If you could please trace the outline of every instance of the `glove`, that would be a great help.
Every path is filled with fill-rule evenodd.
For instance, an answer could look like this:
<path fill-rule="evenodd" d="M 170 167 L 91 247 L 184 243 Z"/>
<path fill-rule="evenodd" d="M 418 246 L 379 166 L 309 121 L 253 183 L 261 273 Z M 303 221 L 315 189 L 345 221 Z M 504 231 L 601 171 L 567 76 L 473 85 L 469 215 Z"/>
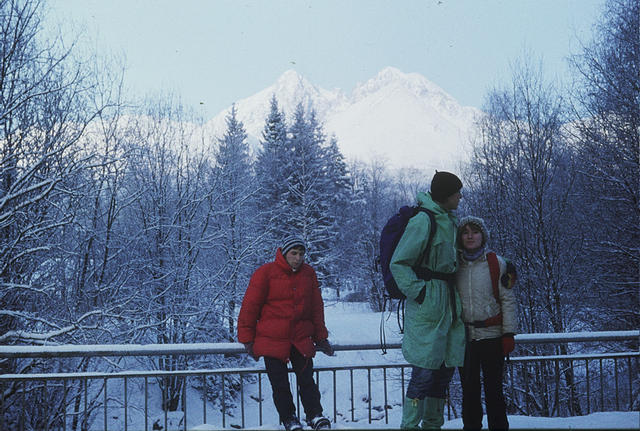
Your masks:
<path fill-rule="evenodd" d="M 502 286 L 510 290 L 514 285 L 517 279 L 517 275 L 515 265 L 509 261 L 507 261 L 506 270 L 500 279 Z"/>
<path fill-rule="evenodd" d="M 259 359 L 254 353 L 253 348 L 253 342 L 249 342 L 251 343 L 246 343 L 244 344 L 246 352 L 250 356 L 256 361 L 260 360 Z"/>
<path fill-rule="evenodd" d="M 502 348 L 504 356 L 507 356 L 514 350 L 515 346 L 514 334 L 509 333 L 502 335 Z"/>
<path fill-rule="evenodd" d="M 333 348 L 327 339 L 319 341 L 315 344 L 317 350 L 321 351 L 323 353 L 328 356 L 334 356 L 335 353 Z"/>

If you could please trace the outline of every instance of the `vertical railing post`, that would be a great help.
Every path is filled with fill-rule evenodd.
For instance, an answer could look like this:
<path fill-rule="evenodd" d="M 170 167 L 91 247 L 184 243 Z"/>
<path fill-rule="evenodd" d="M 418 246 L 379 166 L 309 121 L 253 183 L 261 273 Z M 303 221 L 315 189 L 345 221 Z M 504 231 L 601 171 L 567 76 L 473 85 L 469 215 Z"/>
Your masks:
<path fill-rule="evenodd" d="M 22 383 L 22 406 L 20 416 L 20 431 L 24 431 L 25 425 L 25 420 L 26 422 L 25 415 L 26 397 L 25 393 L 26 389 L 26 383 L 24 380 Z"/>
<path fill-rule="evenodd" d="M 5 408 L 4 403 L 5 399 L 4 398 L 4 383 L 0 384 L 0 410 L 1 412 L 5 412 Z M 3 414 L 1 415 L 0 416 L 0 429 L 6 429 L 5 420 L 5 415 Z M 63 402 L 62 406 L 66 405 Z"/>
<path fill-rule="evenodd" d="M 371 380 L 371 368 L 367 366 L 368 380 L 368 423 L 371 424 L 372 422 L 372 411 L 371 413 L 372 407 L 372 401 Z"/>
<path fill-rule="evenodd" d="M 149 415 L 148 408 L 148 378 L 146 375 L 144 378 L 144 431 L 148 431 L 148 419 Z"/>
<path fill-rule="evenodd" d="M 353 373 L 353 369 L 349 369 L 350 375 L 350 388 L 351 408 L 351 421 L 354 422 L 354 414 L 355 410 L 354 399 L 354 394 Z"/>
<path fill-rule="evenodd" d="M 5 402 L 6 402 L 4 394 L 5 394 L 4 385 L 5 384 L 0 384 L 0 411 L 5 412 Z M 1 414 L 3 415 L 0 415 L 0 429 L 6 429 L 7 427 L 6 428 L 5 414 Z M 66 401 L 64 397 L 64 392 L 63 394 L 63 398 L 62 407 L 66 406 Z M 7 387 L 10 387 L 10 384 L 8 384 Z M 65 382 L 66 384 L 66 379 Z"/>
<path fill-rule="evenodd" d="M 585 360 L 586 380 L 586 389 L 587 409 L 587 415 L 591 414 L 590 413 L 590 379 L 589 360 L 587 359 Z"/>
<path fill-rule="evenodd" d="M 245 416 L 244 395 L 243 374 L 239 373 L 240 390 L 241 402 L 241 424 L 242 428 L 245 428 Z"/>
<path fill-rule="evenodd" d="M 104 400 L 103 405 L 104 403 L 103 413 L 104 427 L 104 431 L 107 431 L 108 426 L 107 423 L 108 419 L 107 410 L 108 399 L 107 388 L 107 384 L 108 380 L 105 376 L 104 381 Z"/>
<path fill-rule="evenodd" d="M 523 361 L 522 370 L 523 368 L 523 373 L 525 388 L 524 393 L 525 403 L 527 414 L 531 414 L 530 410 L 529 401 L 529 387 L 528 368 L 525 361 L 524 363 Z"/>
<path fill-rule="evenodd" d="M 45 403 L 44 409 L 45 413 L 43 419 L 45 426 L 45 431 L 49 431 L 49 409 L 48 402 L 45 401 L 44 405 Z M 44 400 L 48 400 L 47 387 L 47 380 L 44 380 L 43 384 Z"/>
<path fill-rule="evenodd" d="M 629 406 L 628 408 L 630 412 L 633 408 L 633 402 L 632 381 L 632 370 L 631 357 L 628 357 L 628 375 L 629 395 Z"/>
<path fill-rule="evenodd" d="M 206 374 L 202 374 L 203 402 L 203 423 L 206 424 L 207 422 L 207 407 L 206 409 L 207 403 L 207 389 Z"/>
<path fill-rule="evenodd" d="M 619 396 L 618 371 L 618 362 L 617 358 L 614 358 L 614 363 L 615 383 L 615 389 L 616 395 L 615 397 L 616 401 L 616 411 L 619 411 Z"/>
<path fill-rule="evenodd" d="M 571 377 L 571 384 L 569 388 L 570 401 L 569 399 L 570 404 L 569 409 L 571 416 L 573 416 L 577 413 L 574 408 L 576 400 L 575 389 L 576 379 L 574 369 L 574 362 L 571 358 L 569 361 Z M 566 381 L 566 376 L 565 379 Z"/>
<path fill-rule="evenodd" d="M 383 366 L 383 377 L 384 399 L 384 404 L 385 420 L 385 424 L 389 424 L 388 409 L 388 404 L 387 383 L 387 368 Z"/>
<path fill-rule="evenodd" d="M 221 373 L 222 393 L 222 428 L 226 427 L 226 403 L 225 382 L 225 373 Z"/>
<path fill-rule="evenodd" d="M 561 373 L 560 362 L 558 358 L 554 359 L 555 391 L 554 389 L 555 398 L 554 403 L 556 411 L 559 415 L 561 414 L 560 409 L 560 401 L 561 395 L 560 397 L 561 381 Z M 544 362 L 540 361 L 540 365 L 544 368 Z M 548 413 L 553 417 L 553 409 Z"/>
<path fill-rule="evenodd" d="M 603 360 L 601 357 L 599 360 L 600 384 L 600 411 L 605 411 L 604 402 L 604 391 L 603 370 Z"/>
<path fill-rule="evenodd" d="M 167 430 L 168 428 L 168 415 L 167 402 L 168 398 L 167 389 L 167 384 L 168 380 L 164 376 L 162 379 L 163 383 L 164 382 L 163 386 L 162 395 L 163 402 L 164 422 L 164 429 Z"/>
<path fill-rule="evenodd" d="M 182 379 L 182 399 L 183 421 L 183 431 L 187 431 L 187 417 L 188 419 L 187 410 L 188 407 L 187 402 L 187 393 L 186 388 L 188 383 L 187 380 L 187 376 L 185 375 Z"/>
<path fill-rule="evenodd" d="M 128 429 L 128 380 L 126 376 L 124 378 L 124 421 L 125 431 L 129 430 Z"/>
<path fill-rule="evenodd" d="M 68 390 L 67 385 L 67 379 L 64 379 L 63 384 L 63 404 L 62 402 L 63 410 L 63 431 L 66 431 L 67 420 L 67 416 L 66 399 Z"/>
<path fill-rule="evenodd" d="M 405 384 L 405 368 L 403 365 L 400 369 L 401 373 L 401 405 L 403 408 L 404 404 Z"/>
<path fill-rule="evenodd" d="M 336 392 L 337 394 L 336 382 L 336 371 L 334 368 L 333 373 L 333 419 L 334 423 L 336 422 L 337 418 L 337 399 Z"/>
<path fill-rule="evenodd" d="M 262 426 L 263 422 L 262 404 L 263 400 L 262 393 L 262 373 L 258 371 L 258 390 L 259 396 L 258 394 L 259 410 L 259 425 Z"/>
<path fill-rule="evenodd" d="M 83 424 L 83 431 L 88 429 L 88 380 L 85 376 L 83 379 L 84 387 L 84 405 Z"/>

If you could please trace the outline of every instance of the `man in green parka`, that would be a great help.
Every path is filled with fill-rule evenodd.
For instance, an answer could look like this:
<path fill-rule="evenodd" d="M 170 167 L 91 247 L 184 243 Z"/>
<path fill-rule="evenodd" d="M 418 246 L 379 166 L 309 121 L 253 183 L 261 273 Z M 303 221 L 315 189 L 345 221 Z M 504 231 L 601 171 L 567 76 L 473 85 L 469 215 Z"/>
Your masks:
<path fill-rule="evenodd" d="M 418 204 L 432 212 L 437 226 L 430 247 L 428 258 L 423 261 L 430 231 L 430 216 L 422 211 L 410 219 L 391 259 L 390 269 L 399 288 L 406 296 L 404 334 L 402 348 L 404 357 L 413 367 L 404 402 L 401 429 L 415 429 L 422 421 L 422 429 L 440 429 L 444 422 L 444 407 L 447 388 L 456 367 L 463 366 L 465 347 L 465 333 L 461 315 L 462 308 L 459 296 L 453 285 L 453 279 L 457 269 L 456 250 L 457 221 L 453 212 L 458 206 L 461 196 L 462 183 L 457 176 L 449 172 L 437 171 L 432 179 L 430 193 L 417 193 Z M 419 267 L 421 277 L 415 273 Z"/>

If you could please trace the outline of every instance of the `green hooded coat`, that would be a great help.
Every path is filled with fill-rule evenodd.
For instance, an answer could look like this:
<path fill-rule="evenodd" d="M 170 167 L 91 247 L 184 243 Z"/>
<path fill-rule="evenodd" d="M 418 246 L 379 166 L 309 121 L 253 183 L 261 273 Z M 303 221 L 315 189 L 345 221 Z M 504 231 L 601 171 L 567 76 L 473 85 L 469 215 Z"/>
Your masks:
<path fill-rule="evenodd" d="M 454 287 L 445 281 L 437 279 L 426 281 L 419 279 L 413 269 L 424 252 L 430 230 L 430 220 L 428 214 L 421 212 L 411 218 L 391 258 L 390 269 L 399 288 L 407 297 L 405 305 L 404 334 L 402 348 L 405 359 L 411 364 L 422 368 L 437 369 L 444 363 L 446 367 L 458 367 L 464 365 L 465 337 L 464 325 L 461 318 L 461 302 L 458 294 Z M 437 226 L 431 245 L 428 261 L 420 264 L 436 272 L 453 273 L 457 271 L 456 248 L 456 217 L 433 201 L 429 193 L 418 193 L 417 198 L 419 205 L 433 212 Z M 424 286 L 426 288 L 424 300 L 420 305 L 416 300 Z"/>

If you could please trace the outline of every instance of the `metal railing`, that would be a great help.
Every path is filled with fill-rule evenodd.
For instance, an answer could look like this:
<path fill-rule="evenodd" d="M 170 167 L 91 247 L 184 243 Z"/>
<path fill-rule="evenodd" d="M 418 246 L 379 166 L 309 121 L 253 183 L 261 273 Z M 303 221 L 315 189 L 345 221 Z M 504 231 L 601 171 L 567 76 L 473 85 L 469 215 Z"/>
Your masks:
<path fill-rule="evenodd" d="M 125 419 L 120 428 L 128 430 L 130 413 L 136 412 L 143 416 L 145 431 L 152 427 L 149 400 L 153 379 L 178 379 L 181 390 L 180 403 L 182 421 L 175 428 L 187 430 L 187 417 L 200 416 L 204 425 L 214 416 L 221 427 L 263 426 L 264 379 L 266 373 L 263 367 L 166 371 L 146 371 L 8 374 L 0 375 L 0 429 L 29 429 L 28 399 L 51 400 L 51 405 L 45 403 L 40 412 L 44 420 L 38 425 L 43 429 L 109 429 L 110 418 L 116 412 Z M 510 411 L 526 414 L 587 414 L 595 411 L 632 410 L 634 397 L 638 390 L 638 360 L 640 353 L 636 350 L 627 352 L 524 356 L 511 358 L 507 364 L 505 375 L 505 394 Z M 331 395 L 331 402 L 324 401 L 333 419 L 354 422 L 383 420 L 389 425 L 389 410 L 402 404 L 410 369 L 407 363 L 378 363 L 315 366 L 316 379 Z M 180 345 L 104 346 L 0 346 L 0 358 L 47 358 L 129 356 L 200 356 L 214 354 L 235 354 L 244 352 L 242 345 L 235 343 Z M 549 345 L 573 342 L 638 341 L 640 331 L 566 334 L 524 334 L 516 336 L 516 344 Z M 461 396 L 459 384 L 455 378 L 450 388 L 447 413 L 449 418 L 458 416 Z M 379 343 L 338 344 L 334 346 L 337 351 L 378 350 Z M 197 387 L 202 399 L 202 406 L 188 405 L 187 389 Z M 164 430 L 170 429 L 172 418 L 169 411 L 163 408 L 159 425 Z M 247 421 L 247 403 L 253 403 L 258 414 Z M 355 390 L 366 386 L 366 394 L 356 394 Z M 397 342 L 386 345 L 389 349 L 400 348 Z M 167 400 L 165 384 L 161 399 Z M 18 414 L 11 423 L 10 411 Z M 219 404 L 212 408 L 212 396 Z M 300 412 L 300 400 L 296 393 L 297 404 Z M 255 392 L 248 401 L 247 392 Z M 132 398 L 142 399 L 138 405 Z"/>

